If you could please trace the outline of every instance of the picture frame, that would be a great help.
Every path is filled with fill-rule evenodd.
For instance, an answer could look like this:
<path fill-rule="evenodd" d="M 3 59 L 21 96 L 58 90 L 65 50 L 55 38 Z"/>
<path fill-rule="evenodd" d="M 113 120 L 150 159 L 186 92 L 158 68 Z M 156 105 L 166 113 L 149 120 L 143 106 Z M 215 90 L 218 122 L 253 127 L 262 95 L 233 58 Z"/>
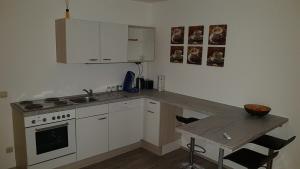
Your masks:
<path fill-rule="evenodd" d="M 183 63 L 184 47 L 185 46 L 171 46 L 170 53 L 170 62 L 173 63 Z"/>
<path fill-rule="evenodd" d="M 227 25 L 225 24 L 221 25 L 210 25 L 209 28 L 209 33 L 208 44 L 211 45 L 226 45 L 227 31 Z"/>
<path fill-rule="evenodd" d="M 201 46 L 189 46 L 187 50 L 187 64 L 192 64 L 201 65 L 202 63 L 202 57 L 203 47 Z"/>
<path fill-rule="evenodd" d="M 185 27 L 181 26 L 183 27 L 172 27 L 171 30 L 171 44 L 184 44 Z"/>
<path fill-rule="evenodd" d="M 204 30 L 204 26 L 202 25 L 198 26 L 189 26 L 188 42 L 189 45 L 203 45 Z"/>
<path fill-rule="evenodd" d="M 207 66 L 224 67 L 225 53 L 225 47 L 208 47 L 207 58 Z"/>

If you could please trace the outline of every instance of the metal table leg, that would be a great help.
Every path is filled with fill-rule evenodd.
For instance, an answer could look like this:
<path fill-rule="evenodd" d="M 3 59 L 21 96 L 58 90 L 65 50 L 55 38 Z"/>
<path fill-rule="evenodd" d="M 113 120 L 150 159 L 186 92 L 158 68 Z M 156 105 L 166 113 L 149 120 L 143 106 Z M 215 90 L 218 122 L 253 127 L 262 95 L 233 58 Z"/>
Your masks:
<path fill-rule="evenodd" d="M 272 169 L 273 164 L 273 160 L 270 160 L 267 164 L 267 165 L 266 169 Z M 270 156 L 274 154 L 274 150 L 269 149 L 268 155 Z"/>
<path fill-rule="evenodd" d="M 220 148 L 219 150 L 219 154 L 218 165 L 218 169 L 223 169 L 223 163 L 224 153 L 224 149 Z"/>

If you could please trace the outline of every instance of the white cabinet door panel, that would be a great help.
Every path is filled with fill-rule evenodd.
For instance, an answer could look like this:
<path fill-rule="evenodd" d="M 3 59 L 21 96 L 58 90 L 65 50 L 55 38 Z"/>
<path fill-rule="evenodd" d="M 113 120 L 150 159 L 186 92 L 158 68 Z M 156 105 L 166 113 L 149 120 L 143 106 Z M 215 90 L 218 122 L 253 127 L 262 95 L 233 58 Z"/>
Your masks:
<path fill-rule="evenodd" d="M 100 61 L 99 42 L 99 35 L 100 37 L 99 28 L 99 24 L 98 22 L 88 21 L 82 20 L 72 19 L 70 20 L 66 20 L 66 38 L 67 62 L 70 63 L 91 63 L 98 62 Z"/>
<path fill-rule="evenodd" d="M 160 122 L 160 111 L 154 111 L 151 109 L 147 109 L 149 108 L 145 107 L 144 116 L 144 135 L 143 139 L 148 142 L 154 145 L 159 146 Z M 147 103 L 147 98 L 146 101 Z"/>
<path fill-rule="evenodd" d="M 143 138 L 143 119 L 142 100 L 138 99 L 140 100 L 125 101 L 123 102 L 113 103 L 109 105 L 110 109 L 109 114 L 109 151 L 119 148 L 138 142 Z"/>
<path fill-rule="evenodd" d="M 101 42 L 100 40 L 101 52 L 101 57 L 102 63 L 127 62 L 127 53 L 128 33 L 128 25 L 109 23 L 100 22 L 100 36 Z"/>
<path fill-rule="evenodd" d="M 77 146 L 77 160 L 81 160 L 90 157 L 107 152 L 108 152 L 108 114 L 104 115 L 100 115 L 86 118 L 78 119 L 76 122 Z"/>

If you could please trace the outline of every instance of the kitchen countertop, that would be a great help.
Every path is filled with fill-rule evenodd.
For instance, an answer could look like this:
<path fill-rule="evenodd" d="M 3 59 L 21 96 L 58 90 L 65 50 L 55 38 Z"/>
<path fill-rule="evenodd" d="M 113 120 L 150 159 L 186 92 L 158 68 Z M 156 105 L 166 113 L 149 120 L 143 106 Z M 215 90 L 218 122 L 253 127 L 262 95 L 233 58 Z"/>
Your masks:
<path fill-rule="evenodd" d="M 191 110 L 209 115 L 209 117 L 200 120 L 189 124 L 180 126 L 176 128 L 176 131 L 193 137 L 197 139 L 212 143 L 228 151 L 234 151 L 246 144 L 261 136 L 270 131 L 285 124 L 289 119 L 282 117 L 269 114 L 269 115 L 262 117 L 252 116 L 247 113 L 243 108 L 236 107 L 214 102 L 192 97 L 178 94 L 170 92 L 151 92 L 149 93 L 145 93 L 146 97 L 178 106 L 182 108 Z M 226 133 L 231 137 L 231 140 L 226 139 L 223 134 Z"/>
<path fill-rule="evenodd" d="M 117 92 L 124 97 L 113 99 L 101 100 L 89 103 L 77 104 L 62 107 L 43 110 L 23 112 L 21 109 L 20 110 L 15 102 L 10 105 L 15 109 L 24 114 L 24 117 L 52 112 L 61 111 L 97 105 L 123 101 L 141 98 L 148 98 L 180 107 L 186 109 L 210 115 L 206 118 L 186 125 L 179 126 L 175 130 L 183 134 L 187 134 L 196 138 L 197 139 L 201 139 L 205 141 L 213 143 L 227 150 L 233 151 L 239 148 L 245 144 L 274 129 L 282 125 L 289 120 L 286 118 L 273 115 L 268 115 L 262 118 L 251 116 L 242 108 L 236 107 L 192 97 L 165 91 L 163 92 L 159 92 L 155 90 L 145 90 L 139 93 Z M 230 135 L 232 139 L 228 140 L 222 135 L 225 132 Z M 101 94 L 95 93 L 96 97 L 100 98 Z M 112 93 L 113 98 L 115 93 L 116 92 Z"/>

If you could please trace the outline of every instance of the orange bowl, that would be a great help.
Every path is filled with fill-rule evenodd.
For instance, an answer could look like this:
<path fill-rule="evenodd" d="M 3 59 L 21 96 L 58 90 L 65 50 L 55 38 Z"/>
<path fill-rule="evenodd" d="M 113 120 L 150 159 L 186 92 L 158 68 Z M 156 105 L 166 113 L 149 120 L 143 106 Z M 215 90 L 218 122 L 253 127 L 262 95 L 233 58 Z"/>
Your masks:
<path fill-rule="evenodd" d="M 271 110 L 271 108 L 263 105 L 253 104 L 246 104 L 245 106 L 244 104 L 244 109 L 250 114 L 254 116 L 259 116 L 261 117 L 267 115 Z"/>

